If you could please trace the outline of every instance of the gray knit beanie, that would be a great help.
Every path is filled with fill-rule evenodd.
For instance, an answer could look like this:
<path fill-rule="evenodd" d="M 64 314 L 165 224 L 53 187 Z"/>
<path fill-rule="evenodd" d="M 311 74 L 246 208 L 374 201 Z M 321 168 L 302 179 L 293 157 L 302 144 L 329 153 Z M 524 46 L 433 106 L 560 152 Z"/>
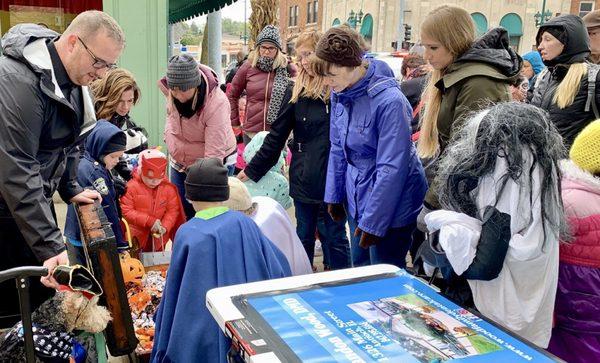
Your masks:
<path fill-rule="evenodd" d="M 258 35 L 256 41 L 256 47 L 265 42 L 269 42 L 273 44 L 282 52 L 281 39 L 280 34 L 278 28 L 272 25 L 266 25 Z"/>
<path fill-rule="evenodd" d="M 169 88 L 173 89 L 177 88 L 182 91 L 197 87 L 201 84 L 201 77 L 197 62 L 188 54 L 183 54 L 179 55 L 175 55 L 170 59 L 167 70 L 167 83 Z"/>

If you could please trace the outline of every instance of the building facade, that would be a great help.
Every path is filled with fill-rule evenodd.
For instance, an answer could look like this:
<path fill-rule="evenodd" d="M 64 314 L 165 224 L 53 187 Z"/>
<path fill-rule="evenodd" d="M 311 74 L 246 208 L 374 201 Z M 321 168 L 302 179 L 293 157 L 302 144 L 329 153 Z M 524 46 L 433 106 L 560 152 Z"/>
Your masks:
<path fill-rule="evenodd" d="M 289 54 L 293 53 L 295 38 L 303 31 L 309 29 L 321 29 L 322 25 L 322 16 L 323 12 L 321 4 L 324 0 L 280 0 L 279 5 L 279 24 L 284 50 Z"/>
<path fill-rule="evenodd" d="M 348 23 L 364 35 L 371 47 L 371 51 L 380 52 L 389 52 L 394 50 L 392 43 L 399 40 L 401 44 L 406 40 L 405 47 L 418 42 L 419 38 L 419 25 L 429 12 L 443 3 L 456 5 L 465 8 L 472 16 L 477 28 L 478 36 L 493 27 L 502 26 L 509 30 L 510 42 L 511 46 L 520 53 L 524 53 L 532 49 L 535 45 L 535 37 L 542 14 L 542 0 L 452 0 L 436 1 L 428 0 L 323 0 L 323 21 L 322 30 L 339 24 Z M 572 13 L 579 15 L 600 7 L 600 0 L 546 0 L 545 15 L 549 18 L 562 14 Z M 357 13 L 362 15 L 361 23 L 356 24 L 355 17 Z M 406 25 L 410 34 L 410 39 L 405 38 Z"/>
<path fill-rule="evenodd" d="M 578 15 L 582 17 L 589 12 L 595 10 L 600 9 L 600 0 L 572 0 L 571 3 L 570 13 L 573 14 Z"/>
<path fill-rule="evenodd" d="M 326 30 L 330 27 L 346 23 L 362 34 L 365 39 L 370 46 L 370 50 L 375 52 L 392 51 L 392 42 L 397 40 L 399 31 L 398 27 L 402 24 L 399 20 L 401 14 L 400 9 L 400 3 L 405 2 L 400 0 L 323 0 L 323 18 L 322 29 Z"/>

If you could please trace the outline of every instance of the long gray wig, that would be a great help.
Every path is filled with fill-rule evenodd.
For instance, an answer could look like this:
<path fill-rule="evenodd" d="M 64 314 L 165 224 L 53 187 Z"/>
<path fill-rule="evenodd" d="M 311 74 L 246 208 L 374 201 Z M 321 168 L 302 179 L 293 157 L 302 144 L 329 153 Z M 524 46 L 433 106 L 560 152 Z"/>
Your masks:
<path fill-rule="evenodd" d="M 559 228 L 561 235 L 567 235 L 560 190 L 560 171 L 558 165 L 559 160 L 565 158 L 567 154 L 561 137 L 544 110 L 527 104 L 514 102 L 508 102 L 495 105 L 469 118 L 462 129 L 456 133 L 442 157 L 438 166 L 437 185 L 442 208 L 464 213 L 477 219 L 480 210 L 476 204 L 476 189 L 481 178 L 494 172 L 498 156 L 506 159 L 507 170 L 500 180 L 495 200 L 499 200 L 503 187 L 510 178 L 519 184 L 522 193 L 530 193 L 529 198 L 541 197 L 541 210 L 543 218 L 552 226 Z M 541 196 L 534 196 L 531 188 L 533 171 L 536 166 L 540 167 L 543 173 L 541 188 Z M 534 159 L 530 170 L 524 170 L 526 163 L 524 157 L 525 151 L 529 151 Z M 529 181 L 521 179 L 523 171 L 529 176 Z"/>

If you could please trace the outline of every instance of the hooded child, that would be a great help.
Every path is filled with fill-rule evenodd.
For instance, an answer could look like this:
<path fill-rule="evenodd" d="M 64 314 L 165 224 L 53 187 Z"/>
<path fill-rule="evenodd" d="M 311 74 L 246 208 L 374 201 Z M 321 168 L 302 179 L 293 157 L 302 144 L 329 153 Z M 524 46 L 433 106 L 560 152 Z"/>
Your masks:
<path fill-rule="evenodd" d="M 101 194 L 103 207 L 107 218 L 110 223 L 115 236 L 118 248 L 127 248 L 128 244 L 125 240 L 121 228 L 118 201 L 115 190 L 112 176 L 110 172 L 117 164 L 123 155 L 126 148 L 126 134 L 111 122 L 100 120 L 85 141 L 85 152 L 79 163 L 77 176 L 79 184 L 84 188 L 94 189 Z M 79 225 L 73 203 L 68 206 L 65 228 L 65 234 L 71 262 L 85 265 L 85 259 L 81 239 Z"/>
<path fill-rule="evenodd" d="M 127 191 L 120 201 L 123 215 L 129 224 L 133 240 L 137 239 L 141 251 L 145 252 L 160 251 L 164 250 L 164 246 L 169 240 L 173 240 L 178 227 L 186 221 L 185 214 L 176 186 L 166 178 L 166 170 L 168 162 L 166 155 L 157 149 L 143 150 L 139 155 L 139 165 L 131 180 L 127 184 Z"/>
<path fill-rule="evenodd" d="M 231 209 L 239 211 L 249 216 L 259 227 L 263 234 L 277 246 L 287 258 L 293 275 L 300 275 L 312 273 L 312 268 L 305 250 L 287 213 L 279 203 L 270 197 L 262 196 L 252 197 L 244 183 L 240 180 L 234 177 L 229 177 L 230 198 L 224 204 Z"/>

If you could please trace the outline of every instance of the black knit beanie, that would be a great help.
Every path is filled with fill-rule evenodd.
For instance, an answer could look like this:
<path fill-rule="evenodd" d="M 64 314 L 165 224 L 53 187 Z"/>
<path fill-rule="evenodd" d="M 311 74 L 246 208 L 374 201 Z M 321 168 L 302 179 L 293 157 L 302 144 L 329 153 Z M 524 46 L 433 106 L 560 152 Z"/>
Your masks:
<path fill-rule="evenodd" d="M 114 152 L 119 151 L 125 151 L 127 142 L 127 137 L 123 131 L 119 131 L 119 132 L 114 134 L 106 143 L 102 151 L 102 158 L 107 155 Z"/>
<path fill-rule="evenodd" d="M 224 167 L 221 160 L 216 158 L 203 158 L 198 160 L 188 168 L 185 183 L 185 198 L 192 201 L 217 202 L 229 200 L 228 173 L 226 167 Z"/>

